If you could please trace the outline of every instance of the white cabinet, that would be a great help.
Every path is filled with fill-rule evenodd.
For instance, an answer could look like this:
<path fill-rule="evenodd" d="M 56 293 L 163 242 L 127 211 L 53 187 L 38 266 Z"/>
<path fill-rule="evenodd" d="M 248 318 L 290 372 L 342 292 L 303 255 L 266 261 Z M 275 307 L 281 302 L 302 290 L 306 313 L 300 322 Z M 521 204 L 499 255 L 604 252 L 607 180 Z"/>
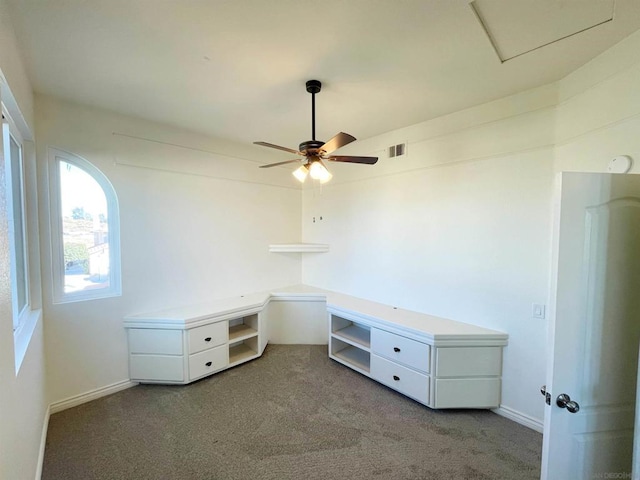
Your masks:
<path fill-rule="evenodd" d="M 436 370 L 435 389 L 437 393 L 434 399 L 434 408 L 456 408 L 485 407 L 490 408 L 498 406 L 500 402 L 501 376 L 502 366 L 502 347 L 477 346 L 473 347 L 437 347 L 436 352 Z"/>
<path fill-rule="evenodd" d="M 188 362 L 189 380 L 192 381 L 223 369 L 229 364 L 228 353 L 228 348 L 226 344 L 190 355 L 189 354 Z"/>
<path fill-rule="evenodd" d="M 137 329 L 129 330 L 129 349 L 131 353 L 138 354 L 181 355 L 183 352 L 183 344 L 181 332 L 173 330 L 159 329 L 155 330 Z"/>
<path fill-rule="evenodd" d="M 204 326 L 187 330 L 188 343 L 189 347 L 189 354 L 193 354 L 205 350 L 221 345 L 227 342 L 228 334 L 228 328 L 225 322 L 216 322 Z"/>
<path fill-rule="evenodd" d="M 431 408 L 492 408 L 500 405 L 502 350 L 508 338 L 505 333 L 393 307 L 333 292 L 318 291 L 312 287 L 299 286 L 282 289 L 275 293 L 258 293 L 197 305 L 126 317 L 124 323 L 128 333 L 130 379 L 144 383 L 185 384 L 259 357 L 266 346 L 270 330 L 275 333 L 277 340 L 297 338 L 300 331 L 315 339 L 319 302 L 326 302 L 329 321 L 329 357 Z M 308 302 L 312 309 L 280 308 L 285 302 Z M 279 328 L 270 328 L 265 324 L 268 317 Z M 297 334 L 284 333 L 285 327 L 297 330 Z M 271 299 L 279 308 L 267 309 Z"/>
<path fill-rule="evenodd" d="M 376 328 L 372 329 L 372 349 L 375 354 L 385 357 L 392 361 L 409 367 L 427 374 L 429 373 L 430 357 L 430 345 Z"/>
<path fill-rule="evenodd" d="M 232 366 L 239 364 L 259 356 L 259 347 L 258 334 L 259 328 L 258 319 L 259 315 L 257 313 L 246 317 L 229 321 L 229 365 Z"/>
<path fill-rule="evenodd" d="M 337 316 L 331 316 L 330 327 L 331 332 L 329 344 L 330 348 L 330 357 L 362 373 L 368 375 L 370 371 L 370 329 L 368 326 L 355 323 Z"/>
<path fill-rule="evenodd" d="M 407 396 L 412 398 L 423 404 L 429 405 L 429 395 L 430 385 L 429 376 L 423 374 L 377 355 L 372 355 L 371 360 L 371 378 L 392 388 Z"/>
<path fill-rule="evenodd" d="M 129 356 L 129 367 L 131 379 L 138 381 L 160 382 L 173 383 L 184 383 L 184 378 L 183 355 L 158 355 L 150 353 L 136 353 Z"/>
<path fill-rule="evenodd" d="M 502 361 L 502 348 L 507 342 L 507 334 L 471 325 L 421 314 L 341 295 L 328 300 L 329 336 L 329 357 L 431 408 L 494 408 L 500 405 Z"/>
<path fill-rule="evenodd" d="M 125 317 L 125 327 L 128 333 L 130 379 L 143 383 L 176 383 L 185 384 L 258 357 L 262 354 L 260 338 L 261 333 L 261 311 L 266 300 L 260 296 L 245 296 L 204 305 Z"/>

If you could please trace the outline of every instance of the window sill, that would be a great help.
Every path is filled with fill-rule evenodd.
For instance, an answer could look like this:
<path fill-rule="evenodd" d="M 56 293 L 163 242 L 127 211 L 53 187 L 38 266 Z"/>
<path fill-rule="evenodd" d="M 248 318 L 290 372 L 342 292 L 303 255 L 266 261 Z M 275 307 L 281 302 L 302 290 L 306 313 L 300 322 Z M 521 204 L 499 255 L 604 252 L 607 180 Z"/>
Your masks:
<path fill-rule="evenodd" d="M 14 333 L 15 372 L 17 376 L 24 359 L 37 324 L 42 319 L 42 309 L 28 311 L 26 320 Z"/>
<path fill-rule="evenodd" d="M 113 288 L 114 289 L 104 289 L 81 291 L 72 293 L 62 294 L 59 293 L 54 295 L 53 304 L 61 304 L 85 301 L 90 300 L 94 300 L 113 297 L 118 297 L 122 295 L 121 290 Z"/>

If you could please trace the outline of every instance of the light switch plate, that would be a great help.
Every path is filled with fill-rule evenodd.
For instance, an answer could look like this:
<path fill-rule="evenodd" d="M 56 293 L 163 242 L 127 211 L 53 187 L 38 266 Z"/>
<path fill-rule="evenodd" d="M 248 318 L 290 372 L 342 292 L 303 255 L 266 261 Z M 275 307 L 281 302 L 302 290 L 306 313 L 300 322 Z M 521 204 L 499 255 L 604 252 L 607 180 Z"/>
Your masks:
<path fill-rule="evenodd" d="M 545 319 L 546 315 L 546 306 L 542 304 L 533 304 L 532 309 L 532 314 L 533 318 L 541 319 Z"/>

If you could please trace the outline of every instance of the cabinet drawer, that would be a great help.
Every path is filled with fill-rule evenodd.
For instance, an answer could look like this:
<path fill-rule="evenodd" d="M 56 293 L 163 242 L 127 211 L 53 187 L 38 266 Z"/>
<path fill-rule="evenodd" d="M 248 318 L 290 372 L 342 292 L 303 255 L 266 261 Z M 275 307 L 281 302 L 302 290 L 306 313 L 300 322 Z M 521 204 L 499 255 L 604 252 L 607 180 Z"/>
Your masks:
<path fill-rule="evenodd" d="M 182 330 L 143 329 L 128 329 L 129 349 L 130 353 L 180 355 L 183 353 Z"/>
<path fill-rule="evenodd" d="M 495 408 L 500 405 L 501 385 L 501 380 L 498 378 L 470 378 L 466 379 L 436 379 L 435 384 L 435 391 L 434 408 Z"/>
<path fill-rule="evenodd" d="M 228 323 L 225 321 L 221 321 L 188 330 L 188 337 L 189 353 L 192 354 L 226 343 L 228 338 Z"/>
<path fill-rule="evenodd" d="M 136 381 L 152 381 L 181 382 L 184 380 L 183 369 L 183 356 L 161 355 L 140 355 L 132 354 L 129 358 L 130 379 Z"/>
<path fill-rule="evenodd" d="M 430 346 L 426 344 L 398 335 L 375 328 L 371 328 L 371 348 L 374 353 L 424 372 L 429 374 L 430 358 Z"/>
<path fill-rule="evenodd" d="M 438 347 L 436 351 L 436 375 L 439 377 L 460 377 L 483 376 L 501 376 L 502 354 L 502 347 Z"/>
<path fill-rule="evenodd" d="M 372 378 L 422 403 L 429 404 L 429 377 L 376 355 L 371 355 L 370 373 Z"/>
<path fill-rule="evenodd" d="M 189 356 L 189 380 L 193 380 L 197 378 L 224 368 L 228 365 L 228 345 L 223 345 L 218 347 L 206 350 Z"/>

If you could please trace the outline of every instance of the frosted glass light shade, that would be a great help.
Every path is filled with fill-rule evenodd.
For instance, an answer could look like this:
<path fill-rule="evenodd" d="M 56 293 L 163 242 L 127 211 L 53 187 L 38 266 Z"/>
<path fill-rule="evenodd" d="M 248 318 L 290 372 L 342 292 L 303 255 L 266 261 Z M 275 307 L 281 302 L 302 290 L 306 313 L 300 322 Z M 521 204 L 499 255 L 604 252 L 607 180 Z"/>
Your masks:
<path fill-rule="evenodd" d="M 304 165 L 302 165 L 292 173 L 295 178 L 303 184 L 306 178 L 309 173 L 309 169 Z"/>
<path fill-rule="evenodd" d="M 320 161 L 314 161 L 309 168 L 309 173 L 312 179 L 321 181 L 319 183 L 325 183 L 329 181 L 332 177 L 332 175 Z"/>

